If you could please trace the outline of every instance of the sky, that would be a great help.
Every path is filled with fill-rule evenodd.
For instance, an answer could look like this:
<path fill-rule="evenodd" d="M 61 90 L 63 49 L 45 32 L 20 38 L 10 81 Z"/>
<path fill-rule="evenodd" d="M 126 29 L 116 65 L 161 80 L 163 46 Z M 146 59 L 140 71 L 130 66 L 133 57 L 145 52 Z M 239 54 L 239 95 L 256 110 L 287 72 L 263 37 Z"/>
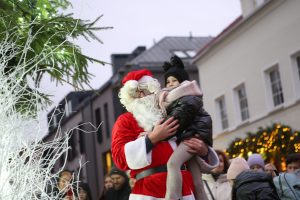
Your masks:
<path fill-rule="evenodd" d="M 110 55 L 118 53 L 130 53 L 138 46 L 145 46 L 149 49 L 156 42 L 167 36 L 198 36 L 216 36 L 240 15 L 241 15 L 240 0 L 143 0 L 129 0 L 125 1 L 117 0 L 70 0 L 73 7 L 63 12 L 68 13 L 73 13 L 75 18 L 94 21 L 98 16 L 103 15 L 97 25 L 103 27 L 113 27 L 112 29 L 97 31 L 96 35 L 102 40 L 103 44 L 92 40 L 89 42 L 83 39 L 75 41 L 82 49 L 83 53 L 91 57 L 110 63 Z M 52 96 L 53 103 L 48 110 L 41 114 L 41 120 L 46 124 L 46 113 L 59 103 L 73 88 L 68 85 L 58 86 L 47 77 L 45 77 L 41 86 L 43 90 Z M 99 88 L 112 76 L 112 69 L 110 65 L 90 64 L 88 69 L 94 76 L 90 82 L 91 86 L 95 89 Z"/>

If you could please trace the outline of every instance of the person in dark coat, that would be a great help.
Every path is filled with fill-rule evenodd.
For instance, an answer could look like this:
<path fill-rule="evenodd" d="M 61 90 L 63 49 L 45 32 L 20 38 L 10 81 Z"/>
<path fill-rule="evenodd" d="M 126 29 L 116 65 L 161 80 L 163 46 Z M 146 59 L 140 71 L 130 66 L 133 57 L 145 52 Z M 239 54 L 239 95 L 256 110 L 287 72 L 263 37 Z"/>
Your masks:
<path fill-rule="evenodd" d="M 276 189 L 271 176 L 265 172 L 261 172 L 250 170 L 245 170 L 238 175 L 235 180 L 232 192 L 232 200 L 280 200 L 280 199 L 276 191 Z"/>
<path fill-rule="evenodd" d="M 163 66 L 165 73 L 165 80 L 166 88 L 162 90 L 161 94 L 159 94 L 159 103 L 160 107 L 167 115 L 166 119 L 173 117 L 179 121 L 179 127 L 176 132 L 177 142 L 179 145 L 170 158 L 167 165 L 168 170 L 166 200 L 182 198 L 181 190 L 182 186 L 182 181 L 180 168 L 187 160 L 189 169 L 192 173 L 195 187 L 195 192 L 194 192 L 196 199 L 200 199 L 204 200 L 207 199 L 204 189 L 201 177 L 202 173 L 201 168 L 207 164 L 204 160 L 200 160 L 200 163 L 197 162 L 197 158 L 190 154 L 188 146 L 181 141 L 195 136 L 201 138 L 210 148 L 212 145 L 212 121 L 210 115 L 203 109 L 202 92 L 196 81 L 190 81 L 187 73 L 184 69 L 184 65 L 181 59 L 176 56 L 170 58 L 170 63 L 166 61 Z M 212 169 L 217 166 L 217 161 L 215 166 L 210 166 Z"/>
<path fill-rule="evenodd" d="M 265 172 L 255 171 L 250 169 L 245 159 L 237 157 L 233 159 L 228 170 L 227 179 L 231 180 L 233 181 L 232 196 L 232 200 L 280 200 L 276 191 L 275 186 L 273 182 L 272 176 Z"/>
<path fill-rule="evenodd" d="M 126 173 L 126 172 L 115 167 L 111 170 L 110 175 L 111 176 L 113 183 L 113 187 L 107 190 L 105 197 L 105 200 L 128 200 L 131 192 L 131 188 L 129 184 L 129 178 Z"/>

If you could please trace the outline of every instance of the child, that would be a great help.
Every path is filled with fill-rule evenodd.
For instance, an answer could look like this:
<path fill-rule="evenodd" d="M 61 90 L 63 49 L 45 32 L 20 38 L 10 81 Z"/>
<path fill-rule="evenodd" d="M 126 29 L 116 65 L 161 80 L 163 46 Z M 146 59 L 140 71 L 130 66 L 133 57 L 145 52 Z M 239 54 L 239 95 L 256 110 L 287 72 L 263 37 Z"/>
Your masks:
<path fill-rule="evenodd" d="M 163 67 L 165 71 L 165 82 L 167 88 L 163 89 L 159 97 L 159 104 L 161 109 L 164 110 L 168 118 L 172 116 L 179 121 L 180 126 L 176 133 L 177 141 L 179 144 L 170 158 L 167 165 L 168 170 L 166 199 L 178 199 L 182 198 L 181 189 L 182 191 L 182 179 L 180 169 L 183 164 L 188 160 L 188 167 L 192 174 L 195 188 L 195 196 L 197 200 L 207 199 L 202 183 L 200 164 L 193 155 L 188 152 L 189 147 L 182 142 L 185 139 L 196 136 L 201 138 L 208 146 L 212 146 L 212 123 L 210 115 L 203 109 L 202 92 L 195 81 L 188 81 L 189 78 L 187 73 L 184 69 L 184 65 L 179 57 L 173 56 L 170 63 L 166 62 Z M 199 162 L 203 164 L 203 160 Z M 212 169 L 215 166 L 211 166 Z"/>

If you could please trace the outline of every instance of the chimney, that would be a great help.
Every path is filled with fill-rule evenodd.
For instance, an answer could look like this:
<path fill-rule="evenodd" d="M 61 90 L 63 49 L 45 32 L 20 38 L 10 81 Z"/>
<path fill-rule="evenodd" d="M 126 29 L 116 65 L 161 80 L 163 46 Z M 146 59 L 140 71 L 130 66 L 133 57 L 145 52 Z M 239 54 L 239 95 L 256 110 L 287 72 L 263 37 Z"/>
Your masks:
<path fill-rule="evenodd" d="M 191 30 L 189 33 L 189 39 L 192 40 L 193 38 Z"/>
<path fill-rule="evenodd" d="M 254 12 L 252 11 L 254 11 L 266 1 L 264 0 L 240 0 L 242 12 L 242 14 L 244 18 L 248 16 Z"/>
<path fill-rule="evenodd" d="M 156 45 L 156 41 L 157 40 L 153 39 L 153 45 Z"/>
<path fill-rule="evenodd" d="M 146 47 L 144 46 L 138 46 L 132 53 L 128 54 L 111 54 L 111 60 L 112 64 L 113 74 L 116 74 L 119 70 L 121 68 L 129 61 L 130 61 L 142 53 L 146 50 Z"/>

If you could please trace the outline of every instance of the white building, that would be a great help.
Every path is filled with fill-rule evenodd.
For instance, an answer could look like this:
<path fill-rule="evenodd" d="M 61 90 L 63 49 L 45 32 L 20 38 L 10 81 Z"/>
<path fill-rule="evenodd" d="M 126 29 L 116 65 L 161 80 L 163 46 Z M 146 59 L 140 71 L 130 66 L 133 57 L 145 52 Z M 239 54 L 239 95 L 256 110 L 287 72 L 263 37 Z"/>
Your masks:
<path fill-rule="evenodd" d="M 204 94 L 204 107 L 211 115 L 213 120 L 214 148 L 226 149 L 229 143 L 237 137 L 244 138 L 246 132 L 253 132 L 257 131 L 258 127 L 265 127 L 277 122 L 285 124 L 296 130 L 300 130 L 300 9 L 300 0 L 273 0 L 267 1 L 259 0 L 241 0 L 243 15 L 235 21 L 196 55 L 194 63 L 198 66 L 201 86 Z"/>

